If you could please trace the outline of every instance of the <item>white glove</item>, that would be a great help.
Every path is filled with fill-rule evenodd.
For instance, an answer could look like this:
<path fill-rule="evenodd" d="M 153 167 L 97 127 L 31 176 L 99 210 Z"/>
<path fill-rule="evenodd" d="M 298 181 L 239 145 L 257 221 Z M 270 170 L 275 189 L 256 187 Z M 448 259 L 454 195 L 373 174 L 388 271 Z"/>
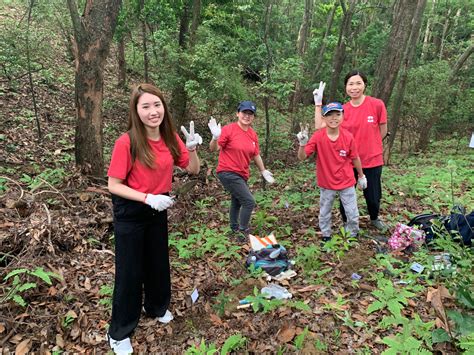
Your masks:
<path fill-rule="evenodd" d="M 325 87 L 326 83 L 321 81 L 318 88 L 313 91 L 314 101 L 315 105 L 319 105 L 318 106 L 322 105 L 323 94 Z"/>
<path fill-rule="evenodd" d="M 270 171 L 266 170 L 265 170 L 261 172 L 261 173 L 264 179 L 270 184 L 271 184 L 276 180 L 273 178 L 273 174 Z"/>
<path fill-rule="evenodd" d="M 174 204 L 174 200 L 170 197 L 165 195 L 157 194 L 159 195 L 147 194 L 145 199 L 145 203 L 152 207 L 154 209 L 158 211 L 162 211 L 167 209 L 173 205 Z"/>
<path fill-rule="evenodd" d="M 298 139 L 300 146 L 305 146 L 307 143 L 309 139 L 308 133 L 309 129 L 309 125 L 308 124 L 304 125 L 300 123 L 300 131 L 297 135 L 297 139 Z"/>
<path fill-rule="evenodd" d="M 217 124 L 216 120 L 211 116 L 211 118 L 209 121 L 208 126 L 212 134 L 214 140 L 218 140 L 221 134 L 221 123 Z"/>
<path fill-rule="evenodd" d="M 367 179 L 365 175 L 363 176 L 359 178 L 358 177 L 358 181 L 357 183 L 359 188 L 363 190 L 367 188 Z"/>
<path fill-rule="evenodd" d="M 202 144 L 202 138 L 199 134 L 194 132 L 194 123 L 192 120 L 190 123 L 190 130 L 189 134 L 188 132 L 184 126 L 181 126 L 181 131 L 184 135 L 186 138 L 186 148 L 190 151 L 196 150 L 195 149 L 198 144 Z"/>

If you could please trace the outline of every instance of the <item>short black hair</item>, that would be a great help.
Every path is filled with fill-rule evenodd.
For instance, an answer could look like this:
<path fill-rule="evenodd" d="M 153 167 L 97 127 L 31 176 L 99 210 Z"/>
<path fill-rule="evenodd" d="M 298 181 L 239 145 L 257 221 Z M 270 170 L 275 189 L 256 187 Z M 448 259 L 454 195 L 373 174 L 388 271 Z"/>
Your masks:
<path fill-rule="evenodd" d="M 368 82 L 366 74 L 358 70 L 352 70 L 346 75 L 344 81 L 344 85 L 346 86 L 349 79 L 353 76 L 359 75 L 362 79 L 366 87 Z"/>

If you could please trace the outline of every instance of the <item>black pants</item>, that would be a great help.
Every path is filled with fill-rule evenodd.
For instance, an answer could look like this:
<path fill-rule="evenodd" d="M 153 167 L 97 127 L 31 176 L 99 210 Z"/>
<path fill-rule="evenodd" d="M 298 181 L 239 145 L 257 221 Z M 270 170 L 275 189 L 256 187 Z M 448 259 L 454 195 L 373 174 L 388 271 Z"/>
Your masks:
<path fill-rule="evenodd" d="M 171 297 L 170 264 L 169 266 L 167 211 L 158 212 L 144 203 L 129 200 L 113 195 L 112 197 L 114 212 L 115 246 L 115 282 L 112 309 L 112 318 L 109 330 L 110 336 L 116 340 L 122 340 L 130 336 L 138 324 L 142 307 L 142 296 L 144 292 L 144 306 L 147 314 L 153 317 L 163 316 L 168 308 Z"/>
<path fill-rule="evenodd" d="M 382 166 L 376 166 L 378 167 L 367 168 L 363 168 L 363 172 L 367 179 L 367 188 L 363 192 L 366 202 L 371 221 L 378 219 L 380 207 L 380 202 L 382 194 L 381 182 Z M 340 210 L 342 218 L 345 223 L 347 220 L 344 209 L 342 203 L 340 203 Z M 357 182 L 358 176 L 357 171 L 358 170 L 354 169 L 354 174 Z"/>

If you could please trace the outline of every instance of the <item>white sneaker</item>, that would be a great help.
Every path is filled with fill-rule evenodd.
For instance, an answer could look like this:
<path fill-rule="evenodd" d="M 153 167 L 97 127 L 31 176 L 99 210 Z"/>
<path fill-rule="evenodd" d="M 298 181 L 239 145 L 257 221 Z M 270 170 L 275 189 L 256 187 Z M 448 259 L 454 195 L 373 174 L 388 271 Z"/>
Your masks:
<path fill-rule="evenodd" d="M 131 343 L 130 338 L 126 338 L 122 340 L 116 340 L 112 339 L 108 333 L 107 335 L 107 339 L 108 337 L 109 344 L 114 353 L 120 355 L 126 355 L 131 354 L 133 353 L 133 349 Z"/>
<path fill-rule="evenodd" d="M 169 310 L 166 310 L 165 314 L 161 317 L 159 317 L 157 318 L 159 322 L 164 323 L 168 323 L 174 319 L 173 315 L 172 314 Z"/>

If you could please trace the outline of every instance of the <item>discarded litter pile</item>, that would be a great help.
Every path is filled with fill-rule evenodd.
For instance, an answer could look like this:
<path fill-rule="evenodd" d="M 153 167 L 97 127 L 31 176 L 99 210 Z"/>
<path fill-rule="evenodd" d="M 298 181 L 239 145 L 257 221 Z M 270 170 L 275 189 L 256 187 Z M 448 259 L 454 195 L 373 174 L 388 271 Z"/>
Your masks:
<path fill-rule="evenodd" d="M 251 249 L 247 258 L 246 263 L 247 267 L 261 268 L 266 274 L 267 281 L 273 280 L 280 281 L 292 278 L 298 274 L 290 268 L 294 265 L 294 261 L 289 259 L 287 250 L 277 242 L 276 238 L 272 232 L 270 235 L 261 238 L 253 235 L 249 235 Z M 283 300 L 292 298 L 293 295 L 284 287 L 275 283 L 270 283 L 260 291 L 264 298 Z M 251 302 L 245 299 L 239 301 L 240 305 L 239 308 L 251 307 Z"/>

